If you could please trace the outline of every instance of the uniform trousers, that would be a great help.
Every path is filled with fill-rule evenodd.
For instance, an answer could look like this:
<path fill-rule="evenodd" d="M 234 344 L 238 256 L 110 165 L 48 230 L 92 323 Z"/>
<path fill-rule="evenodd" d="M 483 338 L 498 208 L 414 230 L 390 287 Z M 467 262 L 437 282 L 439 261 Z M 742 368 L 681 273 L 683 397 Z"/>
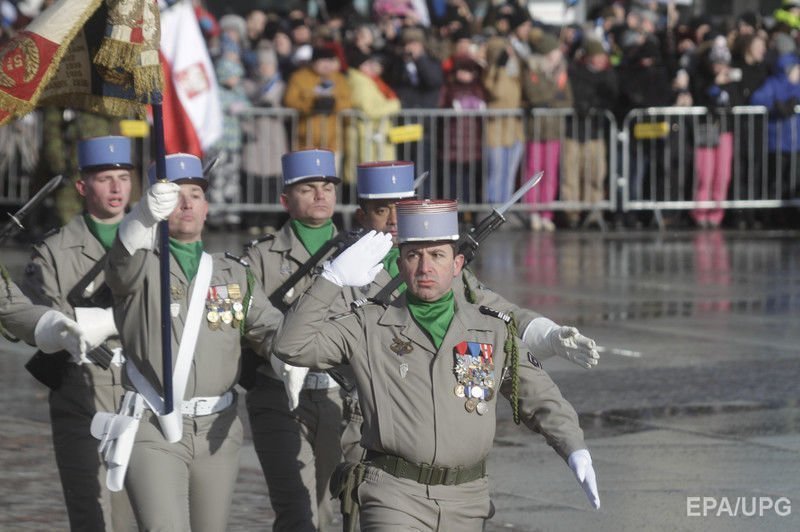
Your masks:
<path fill-rule="evenodd" d="M 361 427 L 363 420 L 357 393 L 354 391 L 343 398 L 341 443 L 343 460 L 349 463 L 360 463 L 365 456 L 366 450 L 360 445 L 361 435 Z"/>
<path fill-rule="evenodd" d="M 374 467 L 368 467 L 363 481 L 358 488 L 360 507 L 359 515 L 362 532 L 433 531 L 481 532 L 487 519 L 492 518 L 493 510 L 489 494 L 489 485 L 487 477 L 456 486 L 426 486 L 413 480 L 398 478 Z"/>
<path fill-rule="evenodd" d="M 247 393 L 247 405 L 255 448 L 267 482 L 270 500 L 276 516 L 273 531 L 313 531 L 326 526 L 331 521 L 333 513 L 329 485 L 330 476 L 341 459 L 340 430 L 342 415 L 342 402 L 339 388 L 312 390 L 306 389 L 301 392 L 299 406 L 293 411 L 289 411 L 286 392 L 282 381 L 258 374 L 256 386 Z"/>
<path fill-rule="evenodd" d="M 146 410 L 139 426 L 130 460 L 125 483 L 141 531 L 168 531 L 217 532 L 226 530 L 234 488 L 239 468 L 239 454 L 243 438 L 243 430 L 235 403 L 219 413 L 191 418 L 184 415 L 182 440 L 171 444 L 164 439 L 156 416 Z"/>
<path fill-rule="evenodd" d="M 124 391 L 120 383 L 120 369 L 113 365 L 107 370 L 91 364 L 80 365 L 68 364 L 61 387 L 50 392 L 49 402 L 54 450 L 68 514 L 71 530 L 112 531 L 136 530 L 135 523 L 127 495 L 124 491 L 113 493 L 106 488 L 106 470 L 98 452 L 98 441 L 90 433 L 91 420 L 96 412 L 116 412 Z"/>

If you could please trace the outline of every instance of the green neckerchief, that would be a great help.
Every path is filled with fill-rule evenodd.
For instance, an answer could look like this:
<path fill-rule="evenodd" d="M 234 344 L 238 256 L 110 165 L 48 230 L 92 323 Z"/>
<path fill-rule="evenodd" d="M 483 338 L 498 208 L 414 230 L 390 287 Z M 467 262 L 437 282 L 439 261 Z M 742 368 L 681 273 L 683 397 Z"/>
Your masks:
<path fill-rule="evenodd" d="M 187 280 L 191 282 L 195 276 L 199 267 L 200 260 L 203 250 L 203 245 L 202 241 L 187 243 L 182 243 L 170 237 L 169 242 L 170 252 L 177 262 L 186 276 Z"/>
<path fill-rule="evenodd" d="M 323 225 L 319 227 L 311 227 L 299 221 L 292 219 L 291 224 L 292 228 L 299 239 L 311 256 L 315 253 L 333 236 L 334 227 L 330 219 Z"/>
<path fill-rule="evenodd" d="M 409 310 L 415 320 L 431 337 L 437 350 L 439 349 L 455 313 L 453 290 L 451 290 L 437 301 L 429 302 L 418 299 L 409 292 L 406 295 Z"/>
<path fill-rule="evenodd" d="M 399 275 L 399 268 L 397 262 L 399 255 L 399 247 L 393 247 L 386 256 L 383 261 L 384 268 L 389 274 L 392 279 L 398 275 Z M 396 289 L 399 294 L 402 294 L 406 289 L 406 283 L 401 283 Z"/>
<path fill-rule="evenodd" d="M 89 214 L 85 212 L 84 219 L 86 224 L 90 231 L 102 245 L 105 250 L 109 250 L 111 247 L 117 234 L 117 230 L 121 222 L 111 223 L 103 223 L 96 220 Z"/>

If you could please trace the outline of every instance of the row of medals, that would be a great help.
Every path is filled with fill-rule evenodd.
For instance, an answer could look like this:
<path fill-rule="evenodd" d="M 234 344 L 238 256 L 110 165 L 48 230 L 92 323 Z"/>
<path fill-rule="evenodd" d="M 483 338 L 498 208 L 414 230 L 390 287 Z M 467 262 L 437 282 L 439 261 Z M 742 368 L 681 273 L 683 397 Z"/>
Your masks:
<path fill-rule="evenodd" d="M 483 358 L 479 358 L 480 362 L 476 362 L 476 358 L 472 357 L 469 364 L 465 363 L 463 357 L 459 357 L 455 367 L 455 372 L 458 382 L 454 389 L 455 396 L 462 398 L 466 398 L 465 405 L 467 412 L 476 412 L 480 415 L 484 415 L 489 410 L 488 403 L 495 395 L 494 386 L 494 365 L 492 360 L 487 362 Z"/>
<path fill-rule="evenodd" d="M 215 330 L 220 328 L 224 325 L 231 325 L 235 328 L 239 326 L 242 320 L 244 320 L 243 304 L 241 300 L 241 294 L 231 286 L 228 286 L 229 298 L 206 299 L 207 314 L 206 317 L 210 329 Z"/>

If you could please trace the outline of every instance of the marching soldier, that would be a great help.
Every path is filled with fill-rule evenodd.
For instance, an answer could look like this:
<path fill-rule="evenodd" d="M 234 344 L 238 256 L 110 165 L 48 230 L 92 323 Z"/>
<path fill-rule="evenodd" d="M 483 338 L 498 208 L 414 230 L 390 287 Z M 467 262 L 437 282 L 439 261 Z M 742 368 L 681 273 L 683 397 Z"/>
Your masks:
<path fill-rule="evenodd" d="M 339 386 L 328 374 L 290 366 L 273 357 L 268 364 L 262 364 L 257 371 L 255 387 L 247 392 L 247 405 L 255 446 L 267 483 L 272 507 L 276 515 L 273 530 L 300 531 L 316 530 L 330 521 L 333 515 L 328 485 L 332 473 L 341 458 L 339 440 L 342 405 Z M 247 250 L 246 258 L 269 295 L 317 251 L 337 233 L 331 220 L 336 200 L 336 186 L 341 180 L 336 174 L 334 154 L 327 150 L 312 149 L 288 153 L 282 157 L 284 186 L 281 202 L 291 218 L 276 234 L 266 236 Z M 284 302 L 290 305 L 311 283 L 314 277 L 310 274 L 298 282 L 286 295 Z"/>
<path fill-rule="evenodd" d="M 84 213 L 74 217 L 56 233 L 34 247 L 32 259 L 26 270 L 23 289 L 33 302 L 54 308 L 76 321 L 99 358 L 89 359 L 84 355 L 75 363 L 65 363 L 61 369 L 44 369 L 52 388 L 49 399 L 54 448 L 71 527 L 75 530 L 127 530 L 135 526 L 126 493 L 110 493 L 105 484 L 105 470 L 97 451 L 97 443 L 90 433 L 91 420 L 97 411 L 114 411 L 123 392 L 120 379 L 121 350 L 112 312 L 111 294 L 105 284 L 103 269 L 106 258 L 130 199 L 132 162 L 130 139 L 118 135 L 83 140 L 78 146 L 78 165 L 81 177 L 74 184 L 84 203 Z M 53 358 L 45 358 L 38 367 L 56 364 Z M 35 356 L 31 364 L 37 365 Z"/>
<path fill-rule="evenodd" d="M 414 182 L 415 176 L 414 163 L 409 161 L 387 161 L 361 164 L 357 166 L 357 182 L 359 202 L 356 219 L 364 229 L 392 234 L 394 246 L 382 261 L 383 267 L 369 286 L 354 288 L 345 288 L 345 298 L 348 308 L 350 301 L 373 297 L 398 274 L 397 219 L 396 203 L 401 200 L 415 197 Z M 557 355 L 587 369 L 597 364 L 599 357 L 594 341 L 582 335 L 573 327 L 562 327 L 533 311 L 519 307 L 482 285 L 469 269 L 462 270 L 460 287 L 474 303 L 488 306 L 515 315 L 522 338 L 540 360 Z M 345 396 L 343 417 L 346 423 L 342 436 L 343 454 L 347 462 L 359 462 L 364 451 L 359 447 L 361 417 L 357 401 Z M 397 296 L 405 290 L 404 283 L 393 295 Z"/>
<path fill-rule="evenodd" d="M 391 247 L 391 235 L 371 232 L 327 265 L 301 300 L 287 313 L 275 339 L 274 353 L 285 362 L 321 370 L 348 362 L 355 373 L 364 420 L 361 444 L 367 451 L 360 482 L 356 483 L 362 530 L 424 529 L 429 530 L 480 530 L 492 513 L 485 461 L 492 444 L 496 421 L 496 396 L 500 392 L 510 400 L 515 420 L 544 435 L 547 441 L 571 467 L 595 509 L 600 505 L 592 463 L 574 409 L 566 402 L 537 359 L 517 337 L 515 318 L 490 307 L 470 303 L 452 283 L 461 273 L 464 257 L 455 253 L 455 241 L 459 238 L 456 202 L 406 200 L 398 203 L 399 271 L 409 288 L 386 307 L 368 304 L 338 319 L 329 319 L 329 307 L 340 295 L 342 287 L 367 285 L 382 268 L 381 261 Z"/>
<path fill-rule="evenodd" d="M 106 275 L 115 299 L 115 312 L 126 355 L 125 405 L 134 405 L 130 411 L 122 410 L 119 416 L 131 418 L 134 434 L 124 433 L 111 454 L 114 463 L 129 466 L 124 480 L 139 527 L 143 530 L 225 531 L 238 469 L 243 429 L 237 413 L 235 388 L 240 366 L 240 338 L 245 338 L 259 353 L 266 353 L 281 314 L 267 302 L 260 285 L 242 262 L 203 252 L 202 232 L 209 208 L 204 194 L 208 184 L 198 158 L 184 153 L 166 157 L 166 182 L 155 183 L 120 225 L 118 238 L 110 251 Z M 159 255 L 154 249 L 158 222 L 167 219 L 169 228 L 169 316 L 162 316 L 159 277 Z M 162 374 L 161 319 L 171 319 L 174 375 Z M 172 378 L 175 405 L 172 414 L 165 413 L 162 384 L 165 378 Z M 130 456 L 117 455 L 125 436 L 133 440 Z M 98 433 L 103 437 L 110 432 L 109 425 Z M 120 476 L 109 476 L 109 482 L 120 482 Z"/>

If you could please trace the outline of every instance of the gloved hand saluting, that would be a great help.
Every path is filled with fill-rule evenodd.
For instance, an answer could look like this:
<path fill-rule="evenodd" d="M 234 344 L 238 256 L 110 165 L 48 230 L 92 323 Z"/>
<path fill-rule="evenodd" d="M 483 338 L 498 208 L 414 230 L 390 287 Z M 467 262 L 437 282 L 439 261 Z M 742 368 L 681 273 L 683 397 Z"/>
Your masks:
<path fill-rule="evenodd" d="M 590 503 L 596 509 L 600 509 L 600 501 L 597 487 L 595 471 L 592 466 L 592 460 L 589 451 L 585 449 L 581 449 L 571 453 L 568 458 L 568 464 L 574 473 L 578 481 L 581 485 Z"/>
<path fill-rule="evenodd" d="M 599 354 L 597 350 L 595 341 L 582 335 L 575 327 L 565 326 L 560 326 L 547 318 L 539 317 L 530 322 L 523 334 L 523 340 L 538 356 L 560 356 L 589 370 L 599 362 Z"/>
<path fill-rule="evenodd" d="M 79 364 L 89 362 L 85 355 L 89 348 L 89 342 L 78 324 L 57 310 L 49 310 L 39 319 L 34 330 L 34 337 L 36 345 L 41 351 L 48 354 L 64 350 L 69 352 L 74 362 Z"/>
<path fill-rule="evenodd" d="M 373 230 L 362 237 L 333 260 L 325 263 L 323 268 L 322 277 L 339 286 L 363 286 L 372 282 L 383 266 L 381 262 L 392 246 L 392 236 L 388 233 L 380 233 Z"/>
<path fill-rule="evenodd" d="M 120 240 L 131 255 L 138 249 L 153 249 L 155 242 L 155 233 L 157 223 L 168 218 L 175 209 L 179 200 L 180 185 L 169 182 L 157 182 L 149 188 L 137 205 L 127 214 L 120 225 L 118 232 Z"/>

